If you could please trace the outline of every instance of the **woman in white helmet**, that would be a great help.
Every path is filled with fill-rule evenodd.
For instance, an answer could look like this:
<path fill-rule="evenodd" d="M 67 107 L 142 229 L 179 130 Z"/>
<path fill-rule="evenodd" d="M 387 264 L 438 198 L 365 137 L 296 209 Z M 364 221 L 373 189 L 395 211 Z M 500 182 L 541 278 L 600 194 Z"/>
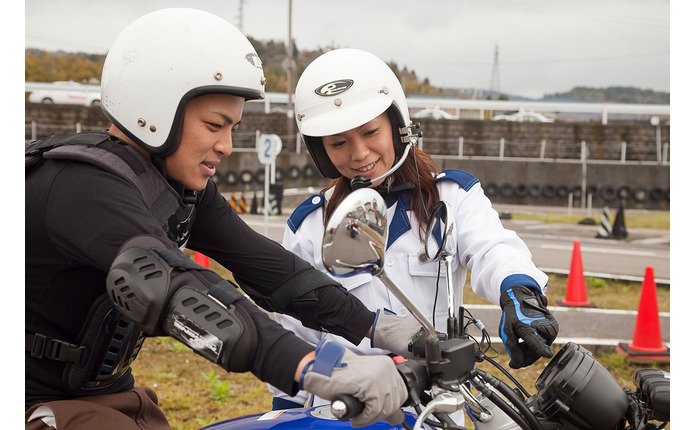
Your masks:
<path fill-rule="evenodd" d="M 115 41 L 106 58 L 102 79 L 102 108 L 113 124 L 107 132 L 52 136 L 29 145 L 26 152 L 25 309 L 25 415 L 26 429 L 171 429 L 151 388 L 135 386 L 130 366 L 146 336 L 170 335 L 191 347 L 197 353 L 229 371 L 252 373 L 292 393 L 301 388 L 329 398 L 338 394 L 353 394 L 369 406 L 351 422 L 359 427 L 380 419 L 399 422 L 407 390 L 393 363 L 386 357 L 359 357 L 346 350 L 336 368 L 316 375 L 313 364 L 322 362 L 326 345 L 316 346 L 304 342 L 266 316 L 229 282 L 183 255 L 183 246 L 209 256 L 233 272 L 240 287 L 265 310 L 290 314 L 312 327 L 337 333 L 356 344 L 371 332 L 375 314 L 333 281 L 290 252 L 251 229 L 237 216 L 211 180 L 221 159 L 232 152 L 232 133 L 239 127 L 245 100 L 263 98 L 265 80 L 259 57 L 248 40 L 235 27 L 217 16 L 193 9 L 165 9 L 146 15 L 129 25 Z M 366 393 L 346 392 L 348 386 L 370 387 Z"/>
<path fill-rule="evenodd" d="M 512 367 L 518 368 L 530 365 L 542 356 L 551 357 L 550 346 L 557 333 L 557 324 L 546 308 L 547 301 L 544 295 L 548 277 L 533 265 L 527 246 L 514 232 L 504 229 L 477 179 L 462 171 L 440 170 L 433 159 L 414 145 L 417 139 L 411 123 L 404 93 L 396 75 L 382 60 L 370 53 L 355 49 L 337 49 L 323 54 L 310 64 L 300 77 L 295 94 L 296 122 L 305 144 L 320 172 L 333 181 L 328 187 L 300 204 L 289 219 L 282 245 L 324 271 L 321 253 L 324 226 L 337 206 L 353 189 L 368 186 L 380 191 L 388 206 L 389 236 L 385 254 L 385 272 L 424 313 L 432 316 L 437 330 L 446 334 L 447 302 L 445 287 L 437 291 L 438 263 L 422 261 L 427 217 L 439 201 L 444 200 L 452 206 L 455 219 L 453 239 L 446 244 L 453 257 L 453 284 L 463 286 L 470 269 L 472 287 L 475 293 L 502 307 L 503 314 L 501 336 L 505 341 Z M 348 290 L 372 310 L 389 309 L 404 319 L 414 320 L 405 307 L 378 278 L 367 273 L 338 279 Z M 339 342 L 364 354 L 380 354 L 386 352 L 366 339 L 356 348 L 333 334 L 307 329 L 291 317 L 278 315 L 277 320 L 306 340 L 315 343 L 324 338 Z M 272 387 L 275 408 L 298 407 L 307 401 L 306 392 L 294 397 Z M 455 303 L 462 304 L 462 288 L 455 292 Z M 533 323 L 525 323 L 524 315 L 537 317 Z M 308 402 L 315 405 L 324 401 L 314 398 Z M 384 313 L 377 312 L 376 327 Z"/>

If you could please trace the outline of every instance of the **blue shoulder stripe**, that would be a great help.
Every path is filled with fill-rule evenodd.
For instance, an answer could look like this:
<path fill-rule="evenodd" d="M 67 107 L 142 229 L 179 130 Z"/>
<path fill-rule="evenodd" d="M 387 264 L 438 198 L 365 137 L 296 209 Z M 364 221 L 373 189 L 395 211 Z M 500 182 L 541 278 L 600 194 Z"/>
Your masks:
<path fill-rule="evenodd" d="M 448 169 L 449 170 L 444 170 L 438 174 L 435 178 L 437 181 L 444 180 L 451 180 L 455 182 L 462 188 L 468 192 L 472 187 L 474 185 L 480 181 L 477 178 L 470 174 L 466 172 L 458 170 Z"/>
<path fill-rule="evenodd" d="M 321 194 L 316 194 L 309 197 L 300 204 L 294 211 L 288 219 L 287 224 L 294 234 L 301 225 L 305 218 L 315 210 L 321 207 L 324 201 L 324 196 Z"/>

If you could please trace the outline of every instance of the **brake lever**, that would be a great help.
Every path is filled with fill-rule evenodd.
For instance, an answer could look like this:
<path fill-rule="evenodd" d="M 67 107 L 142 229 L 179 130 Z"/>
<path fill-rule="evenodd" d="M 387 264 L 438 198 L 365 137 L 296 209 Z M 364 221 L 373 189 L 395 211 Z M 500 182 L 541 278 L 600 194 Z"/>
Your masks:
<path fill-rule="evenodd" d="M 465 402 L 472 414 L 477 415 L 477 420 L 483 423 L 490 421 L 492 419 L 492 415 L 490 411 L 483 405 L 479 401 L 465 384 L 459 385 L 459 389 L 463 397 Z"/>
<path fill-rule="evenodd" d="M 425 420 L 429 416 L 435 412 L 453 413 L 460 409 L 465 402 L 464 396 L 460 393 L 456 392 L 442 391 L 431 401 L 426 405 L 424 409 L 419 415 L 413 427 L 413 430 L 422 430 L 422 426 Z"/>

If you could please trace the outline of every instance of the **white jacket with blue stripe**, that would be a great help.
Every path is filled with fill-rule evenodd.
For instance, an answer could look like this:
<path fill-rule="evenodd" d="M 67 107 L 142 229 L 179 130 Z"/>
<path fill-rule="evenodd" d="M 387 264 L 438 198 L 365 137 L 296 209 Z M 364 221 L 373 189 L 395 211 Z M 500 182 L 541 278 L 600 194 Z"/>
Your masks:
<path fill-rule="evenodd" d="M 528 248 L 515 232 L 504 228 L 489 199 L 485 196 L 478 179 L 465 172 L 454 170 L 446 170 L 436 176 L 440 199 L 450 204 L 455 218 L 453 233 L 446 246 L 453 257 L 452 268 L 455 307 L 463 303 L 463 289 L 469 270 L 472 292 L 498 305 L 501 291 L 510 285 L 523 285 L 545 293 L 548 277 L 533 264 Z M 423 262 L 424 244 L 420 239 L 420 230 L 409 209 L 408 193 L 402 191 L 397 202 L 388 208 L 389 227 L 384 269 L 387 274 L 430 320 L 433 314 L 436 330 L 445 332 L 448 313 L 445 272 L 437 262 Z M 332 194 L 332 189 L 324 195 L 313 195 L 299 205 L 288 220 L 282 245 L 321 270 L 326 271 L 322 261 L 321 250 L 324 228 L 322 207 Z M 369 274 L 360 274 L 352 277 L 336 279 L 371 310 L 386 308 L 403 317 L 413 318 L 402 303 L 390 292 L 380 279 Z M 303 327 L 295 318 L 276 314 L 277 321 L 313 345 L 325 336 L 361 354 L 382 354 L 388 351 L 371 348 L 369 339 L 365 339 L 357 347 L 341 337 Z M 270 386 L 274 396 L 305 405 L 307 394 L 303 391 L 293 398 Z M 321 399 L 312 399 L 310 406 L 328 403 Z"/>

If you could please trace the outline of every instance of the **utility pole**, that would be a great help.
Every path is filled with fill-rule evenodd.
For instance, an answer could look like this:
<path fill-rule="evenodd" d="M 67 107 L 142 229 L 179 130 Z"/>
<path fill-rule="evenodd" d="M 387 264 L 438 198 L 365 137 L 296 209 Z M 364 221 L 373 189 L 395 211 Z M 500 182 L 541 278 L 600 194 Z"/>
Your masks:
<path fill-rule="evenodd" d="M 238 21 L 238 26 L 237 26 L 239 30 L 243 35 L 243 8 L 244 0 L 239 0 L 239 4 Z"/>
<path fill-rule="evenodd" d="M 294 139 L 295 133 L 294 128 L 295 125 L 292 99 L 293 87 L 293 82 L 294 78 L 293 73 L 294 66 L 292 32 L 292 0 L 288 0 L 289 7 L 288 10 L 288 37 L 287 50 L 286 69 L 287 91 L 288 98 L 287 105 L 287 122 L 288 144 Z M 296 149 L 298 149 L 299 141 L 296 141 Z"/>
<path fill-rule="evenodd" d="M 500 79 L 499 74 L 498 51 L 498 46 L 496 42 L 494 54 L 494 59 L 491 80 L 488 98 L 492 100 L 496 100 L 499 99 L 500 93 Z"/>

